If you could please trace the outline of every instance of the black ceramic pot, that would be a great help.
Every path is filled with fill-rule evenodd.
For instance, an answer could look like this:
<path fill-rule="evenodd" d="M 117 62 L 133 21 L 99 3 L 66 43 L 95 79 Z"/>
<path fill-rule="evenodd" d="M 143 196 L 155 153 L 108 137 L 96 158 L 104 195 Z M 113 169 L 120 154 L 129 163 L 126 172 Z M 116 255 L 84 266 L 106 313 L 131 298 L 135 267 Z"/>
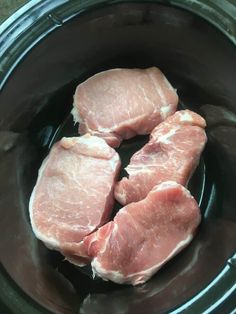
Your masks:
<path fill-rule="evenodd" d="M 117 314 L 166 313 L 233 313 L 236 306 L 236 134 L 236 6 L 234 1 L 109 1 L 46 0 L 31 2 L 3 24 L 0 28 L 0 209 L 0 255 L 1 259 L 0 278 L 0 313 L 32 314 L 47 313 Z M 192 244 L 171 261 L 146 284 L 138 287 L 123 286 L 91 279 L 86 272 L 66 262 L 60 254 L 46 249 L 34 236 L 31 230 L 28 213 L 28 200 L 36 179 L 38 167 L 53 143 L 62 136 L 76 134 L 70 115 L 73 91 L 78 83 L 98 71 L 114 67 L 146 67 L 154 65 L 160 67 L 178 91 L 181 101 L 180 107 L 189 108 L 203 115 L 207 121 L 208 142 L 199 167 L 192 180 L 190 188 L 200 203 L 203 219 L 197 235 Z M 122 158 L 127 162 L 132 150 L 136 150 L 142 139 L 130 141 L 128 150 L 121 149 Z"/>

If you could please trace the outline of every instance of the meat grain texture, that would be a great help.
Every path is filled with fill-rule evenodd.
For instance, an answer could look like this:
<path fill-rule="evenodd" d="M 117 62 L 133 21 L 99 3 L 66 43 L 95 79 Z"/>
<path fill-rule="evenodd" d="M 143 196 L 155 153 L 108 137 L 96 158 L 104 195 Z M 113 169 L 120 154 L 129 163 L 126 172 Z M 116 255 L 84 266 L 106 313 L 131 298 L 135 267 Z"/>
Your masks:
<path fill-rule="evenodd" d="M 199 161 L 200 156 L 206 142 L 205 127 L 205 120 L 197 114 L 188 110 L 179 111 L 175 113 L 179 97 L 162 72 L 156 67 L 145 69 L 113 69 L 96 74 L 78 86 L 74 96 L 73 116 L 75 121 L 79 123 L 79 132 L 82 137 L 64 138 L 54 145 L 39 170 L 38 178 L 30 199 L 29 209 L 32 228 L 37 238 L 44 242 L 48 248 L 59 250 L 72 263 L 81 266 L 91 262 L 93 273 L 105 280 L 110 280 L 117 283 L 137 285 L 146 282 L 170 259 L 185 247 L 192 239 L 201 219 L 200 209 L 189 191 L 185 188 Z M 135 153 L 126 169 L 129 177 L 123 179 L 115 185 L 120 167 L 120 157 L 112 147 L 118 147 L 124 139 L 151 133 L 149 142 L 139 151 Z M 125 206 L 118 212 L 113 220 L 108 222 L 114 203 L 114 193 L 117 200 Z"/>
<path fill-rule="evenodd" d="M 85 247 L 87 247 L 88 253 L 93 259 L 91 264 L 94 274 L 106 280 L 110 280 L 120 284 L 129 284 L 136 285 L 144 283 L 154 274 L 171 258 L 184 248 L 192 239 L 197 227 L 200 223 L 201 215 L 198 205 L 187 189 L 175 182 L 169 181 L 156 186 L 150 192 L 145 199 L 138 202 L 129 204 L 120 210 L 113 220 L 102 227 L 97 231 L 84 239 Z"/>
<path fill-rule="evenodd" d="M 175 91 L 162 72 L 155 67 L 144 69 L 113 69 L 99 73 L 91 77 L 84 82 L 78 85 L 74 97 L 74 108 L 72 112 L 76 122 L 79 122 L 79 133 L 82 134 L 88 133 L 96 135 L 105 139 L 110 146 L 114 147 L 118 147 L 123 139 L 128 139 L 138 135 L 149 134 L 155 126 L 175 112 L 178 102 L 178 97 Z"/>
<path fill-rule="evenodd" d="M 114 204 L 113 189 L 115 180 L 119 171 L 120 161 L 118 154 L 110 147 L 106 143 L 103 139 L 88 135 L 82 137 L 68 138 L 64 138 L 53 146 L 48 156 L 44 161 L 39 171 L 38 179 L 31 196 L 29 207 L 31 224 L 36 237 L 42 241 L 50 248 L 58 250 L 67 256 L 71 260 L 78 258 L 76 264 L 82 264 L 86 262 L 87 256 L 84 250 L 82 241 L 84 237 L 106 222 L 109 218 Z"/>
<path fill-rule="evenodd" d="M 126 168 L 129 178 L 124 177 L 115 187 L 115 197 L 117 201 L 123 205 L 138 201 L 146 197 L 150 190 L 156 185 L 162 182 L 170 180 L 181 184 L 185 186 L 199 163 L 199 159 L 204 148 L 207 139 L 204 129 L 206 125 L 205 121 L 200 115 L 189 110 L 182 110 L 169 117 L 155 128 L 150 135 L 150 141 L 140 150 L 133 155 L 128 166 Z"/>

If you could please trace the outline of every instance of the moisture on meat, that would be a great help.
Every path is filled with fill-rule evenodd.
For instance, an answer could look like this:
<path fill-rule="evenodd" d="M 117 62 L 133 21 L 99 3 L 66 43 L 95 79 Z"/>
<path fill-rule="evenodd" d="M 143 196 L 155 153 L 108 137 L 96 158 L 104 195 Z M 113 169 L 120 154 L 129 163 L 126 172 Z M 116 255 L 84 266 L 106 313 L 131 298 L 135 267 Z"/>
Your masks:
<path fill-rule="evenodd" d="M 178 101 L 178 97 L 175 91 L 161 71 L 155 67 L 144 69 L 113 69 L 99 73 L 91 77 L 84 82 L 78 85 L 74 97 L 74 108 L 72 112 L 76 122 L 79 122 L 79 133 L 82 134 L 88 133 L 96 135 L 105 139 L 110 146 L 114 147 L 118 147 L 123 139 L 128 139 L 138 134 L 149 134 L 153 128 L 175 112 Z"/>
<path fill-rule="evenodd" d="M 168 181 L 155 186 L 145 199 L 136 203 L 132 203 L 124 207 L 118 212 L 113 221 L 108 223 L 84 239 L 85 248 L 87 246 L 88 253 L 93 259 L 91 264 L 94 274 L 106 280 L 110 280 L 122 284 L 128 284 L 137 285 L 145 282 L 154 274 L 170 259 L 186 246 L 192 239 L 201 218 L 200 210 L 196 202 L 188 190 L 176 182 Z"/>
<path fill-rule="evenodd" d="M 37 238 L 41 240 L 50 248 L 58 250 L 70 258 L 75 259 L 78 254 L 77 264 L 83 264 L 87 258 L 82 241 L 84 237 L 109 220 L 114 202 L 113 191 L 115 181 L 120 167 L 120 160 L 118 155 L 113 148 L 109 147 L 103 139 L 93 136 L 85 135 L 81 137 L 64 138 L 54 145 L 39 170 L 38 178 L 30 199 L 29 209 L 32 228 Z"/>
<path fill-rule="evenodd" d="M 140 150 L 133 155 L 128 166 L 126 168 L 129 178 L 125 177 L 115 185 L 115 197 L 117 201 L 123 205 L 133 202 L 136 202 L 146 197 L 149 192 L 155 185 L 168 180 L 175 181 L 185 186 L 188 182 L 199 162 L 200 156 L 204 148 L 207 139 L 204 129 L 206 125 L 205 120 L 199 115 L 189 110 L 182 110 L 169 117 L 155 128 L 150 135 L 150 141 Z"/>

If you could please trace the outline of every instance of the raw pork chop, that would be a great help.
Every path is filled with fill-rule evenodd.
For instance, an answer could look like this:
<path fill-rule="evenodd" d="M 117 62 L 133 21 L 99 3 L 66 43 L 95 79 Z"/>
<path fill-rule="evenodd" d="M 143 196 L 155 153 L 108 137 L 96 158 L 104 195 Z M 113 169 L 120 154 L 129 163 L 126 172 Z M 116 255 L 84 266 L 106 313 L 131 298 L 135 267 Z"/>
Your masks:
<path fill-rule="evenodd" d="M 154 129 L 151 134 L 149 142 L 140 150 L 133 155 L 126 170 L 130 178 L 124 178 L 116 184 L 115 191 L 115 198 L 123 205 L 143 199 L 154 186 L 162 182 L 170 180 L 175 181 L 183 185 L 187 184 L 199 161 L 200 156 L 206 142 L 206 135 L 204 129 L 206 125 L 205 120 L 197 114 L 189 110 L 183 110 L 177 112 L 168 118 Z"/>
<path fill-rule="evenodd" d="M 38 179 L 31 196 L 29 205 L 30 217 L 33 230 L 37 238 L 41 240 L 50 248 L 58 250 L 69 256 L 77 255 L 87 257 L 84 253 L 82 241 L 84 237 L 106 222 L 109 218 L 114 203 L 113 190 L 114 183 L 118 173 L 120 165 L 120 160 L 118 154 L 102 139 L 94 136 L 86 135 L 82 137 L 64 138 L 53 146 L 48 156 L 44 161 L 39 171 Z"/>
<path fill-rule="evenodd" d="M 175 112 L 178 101 L 178 97 L 175 91 L 163 74 L 158 68 L 153 67 L 146 69 L 113 69 L 96 74 L 78 86 L 74 96 L 74 108 L 72 112 L 74 116 L 75 121 L 80 123 L 79 130 L 80 134 L 90 133 L 104 138 L 111 147 L 118 147 L 123 139 L 128 139 L 138 134 L 149 134 L 155 126 Z"/>
<path fill-rule="evenodd" d="M 109 279 L 117 283 L 137 285 L 145 282 L 155 273 L 171 258 L 186 246 L 192 239 L 201 217 L 199 208 L 196 202 L 187 189 L 173 181 L 168 181 L 154 187 L 145 199 L 136 203 L 132 203 L 122 208 L 115 217 L 113 221 L 109 222 L 94 233 L 85 238 L 84 242 L 87 247 L 89 255 L 93 256 L 92 266 L 93 272 L 105 280 Z"/>

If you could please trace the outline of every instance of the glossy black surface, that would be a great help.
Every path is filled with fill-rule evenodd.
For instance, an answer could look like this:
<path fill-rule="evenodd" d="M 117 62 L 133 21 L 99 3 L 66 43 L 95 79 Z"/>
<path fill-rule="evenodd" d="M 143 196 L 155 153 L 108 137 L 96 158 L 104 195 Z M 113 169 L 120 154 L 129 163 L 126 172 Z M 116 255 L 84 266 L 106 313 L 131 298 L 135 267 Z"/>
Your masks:
<path fill-rule="evenodd" d="M 236 173 L 236 48 L 218 30 L 197 16 L 177 8 L 151 3 L 132 3 L 126 4 L 114 4 L 84 13 L 64 24 L 57 19 L 58 28 L 41 41 L 19 63 L 3 86 L 0 95 L 0 201 L 1 217 L 0 221 L 1 291 L 0 299 L 5 313 L 7 308 L 14 313 L 41 313 L 50 311 L 56 313 L 115 313 L 163 313 L 172 311 L 194 313 L 201 313 L 205 310 L 216 313 L 228 313 L 236 307 L 235 294 L 236 271 L 234 254 L 236 250 L 236 195 L 235 191 Z M 52 143 L 63 135 L 73 135 L 76 131 L 69 115 L 71 109 L 73 92 L 77 84 L 96 72 L 113 67 L 145 67 L 155 65 L 160 67 L 178 91 L 183 107 L 201 113 L 207 120 L 208 142 L 199 167 L 191 183 L 191 189 L 201 203 L 203 220 L 198 233 L 191 245 L 171 261 L 146 284 L 138 287 L 121 286 L 99 280 L 91 280 L 86 269 L 81 270 L 65 261 L 60 254 L 48 250 L 36 240 L 31 231 L 28 214 L 28 200 L 37 176 L 37 170 Z M 132 151 L 142 144 L 145 138 L 136 138 L 122 145 L 120 149 L 123 158 L 127 161 Z M 37 36 L 37 30 L 31 36 Z"/>

